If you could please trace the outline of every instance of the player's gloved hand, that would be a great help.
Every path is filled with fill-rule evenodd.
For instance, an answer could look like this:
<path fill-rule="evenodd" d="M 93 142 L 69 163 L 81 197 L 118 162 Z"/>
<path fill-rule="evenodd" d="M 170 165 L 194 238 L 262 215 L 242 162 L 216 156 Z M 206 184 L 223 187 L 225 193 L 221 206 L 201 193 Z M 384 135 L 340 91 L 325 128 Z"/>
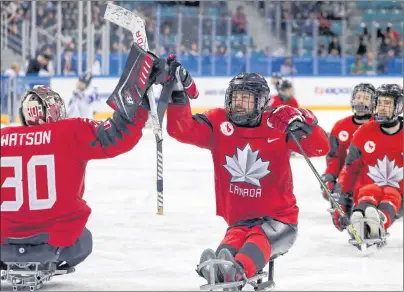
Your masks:
<path fill-rule="evenodd" d="M 170 72 L 174 72 L 172 77 L 176 79 L 176 83 L 174 86 L 173 92 L 171 97 L 172 103 L 177 104 L 185 104 L 188 98 L 195 99 L 199 97 L 199 92 L 196 86 L 194 81 L 189 73 L 176 59 L 176 55 L 170 55 L 167 59 L 167 63 L 170 68 Z"/>
<path fill-rule="evenodd" d="M 347 193 L 343 192 L 344 193 L 332 193 L 333 197 L 337 202 L 340 206 L 343 211 L 345 212 L 346 216 L 341 216 L 341 213 L 335 208 L 331 210 L 332 220 L 334 225 L 339 231 L 343 231 L 349 224 L 349 219 L 352 213 L 353 202 L 352 195 L 351 193 Z"/>
<path fill-rule="evenodd" d="M 113 92 L 107 100 L 107 104 L 113 109 L 115 110 L 127 120 L 132 122 L 138 107 L 142 105 L 143 100 L 148 98 L 146 94 L 147 90 L 154 84 L 162 83 L 168 73 L 168 67 L 165 60 L 159 58 L 155 55 L 149 52 L 146 52 L 135 43 L 132 46 L 122 74 Z"/>
<path fill-rule="evenodd" d="M 296 108 L 287 105 L 283 105 L 273 109 L 270 114 L 267 120 L 267 125 L 271 128 L 273 128 L 283 133 L 288 134 L 292 134 L 299 140 L 312 133 L 312 126 L 317 124 L 317 119 L 311 111 L 306 109 Z"/>
<path fill-rule="evenodd" d="M 335 186 L 336 182 L 336 177 L 332 174 L 326 173 L 321 176 L 321 178 L 322 180 L 330 191 L 332 193 L 334 193 Z M 322 186 L 321 187 L 320 185 L 323 196 L 323 198 L 328 201 L 329 201 L 328 195 L 325 191 Z"/>

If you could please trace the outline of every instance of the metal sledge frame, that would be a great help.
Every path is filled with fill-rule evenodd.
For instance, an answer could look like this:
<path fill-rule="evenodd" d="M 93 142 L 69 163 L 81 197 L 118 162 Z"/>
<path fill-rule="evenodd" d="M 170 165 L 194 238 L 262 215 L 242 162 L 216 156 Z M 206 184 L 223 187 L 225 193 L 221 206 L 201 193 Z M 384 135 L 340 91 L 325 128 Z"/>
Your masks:
<path fill-rule="evenodd" d="M 355 220 L 351 223 L 356 225 L 358 222 L 360 225 L 360 234 L 361 234 L 363 238 L 364 246 L 366 246 L 366 248 L 370 247 L 374 245 L 379 249 L 383 247 L 387 244 L 387 238 L 390 234 L 384 230 L 380 223 L 372 219 L 366 218 L 363 218 Z M 366 224 L 369 222 L 373 222 L 379 224 L 379 229 L 381 233 L 381 234 L 380 238 L 373 238 L 375 239 L 366 238 Z M 359 246 L 355 238 L 348 239 L 348 243 L 359 248 L 358 246 Z"/>
<path fill-rule="evenodd" d="M 12 286 L 13 291 L 18 291 L 19 289 L 23 289 L 29 287 L 30 291 L 36 291 L 41 288 L 43 283 L 47 281 L 51 281 L 54 276 L 62 275 L 75 272 L 75 268 L 73 268 L 58 270 L 56 268 L 56 264 L 50 262 L 44 265 L 39 262 L 4 262 L 4 265 L 7 266 L 7 270 L 1 270 L 1 280 L 9 282 Z"/>
<path fill-rule="evenodd" d="M 196 270 L 198 271 L 207 266 L 209 267 L 209 270 L 213 270 L 214 272 L 210 274 L 210 278 L 207 284 L 200 286 L 200 289 L 203 290 L 214 291 L 220 289 L 225 289 L 238 287 L 247 284 L 251 285 L 255 291 L 272 290 L 275 286 L 274 279 L 274 259 L 270 259 L 269 263 L 268 272 L 260 271 L 255 275 L 249 278 L 245 278 L 244 280 L 235 282 L 225 283 L 216 283 L 215 276 L 216 272 L 215 269 L 217 264 L 224 264 L 231 265 L 234 263 L 229 261 L 218 259 L 212 259 L 198 265 Z M 267 281 L 263 282 L 264 277 L 268 277 Z"/>

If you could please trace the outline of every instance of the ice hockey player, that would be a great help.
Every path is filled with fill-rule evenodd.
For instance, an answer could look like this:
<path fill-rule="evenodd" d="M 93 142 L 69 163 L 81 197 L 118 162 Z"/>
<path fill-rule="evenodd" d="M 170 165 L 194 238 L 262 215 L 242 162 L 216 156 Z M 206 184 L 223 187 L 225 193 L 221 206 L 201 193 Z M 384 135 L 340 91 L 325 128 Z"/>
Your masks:
<path fill-rule="evenodd" d="M 272 257 L 286 253 L 294 243 L 297 233 L 298 209 L 293 191 L 292 176 L 289 160 L 291 151 L 300 151 L 290 135 L 295 135 L 309 156 L 325 156 L 330 149 L 328 139 L 324 131 L 317 124 L 317 120 L 313 113 L 304 109 L 298 109 L 288 106 L 281 106 L 270 112 L 263 112 L 269 100 L 269 87 L 264 77 L 255 73 L 240 73 L 231 80 L 225 95 L 225 108 L 215 108 L 204 113 L 192 115 L 189 98 L 197 98 L 195 86 L 189 73 L 182 66 L 178 88 L 185 88 L 172 93 L 172 102 L 167 109 L 167 133 L 180 142 L 193 145 L 210 151 L 214 164 L 216 203 L 217 215 L 223 217 L 229 226 L 223 240 L 215 252 L 209 248 L 201 254 L 201 263 L 217 257 L 235 263 L 228 269 L 223 265 L 219 265 L 219 271 L 216 276 L 219 282 L 232 282 L 249 278 L 262 270 Z M 202 269 L 200 275 L 207 280 L 209 271 Z"/>
<path fill-rule="evenodd" d="M 76 88 L 73 92 L 67 108 L 67 116 L 70 118 L 84 118 L 93 119 L 94 111 L 94 102 L 98 101 L 99 99 L 98 89 L 92 85 L 91 87 L 92 75 L 89 71 L 80 76 L 77 82 Z"/>
<path fill-rule="evenodd" d="M 269 104 L 269 108 L 274 108 L 281 105 L 286 105 L 297 108 L 299 107 L 298 101 L 297 100 L 294 96 L 294 89 L 292 84 L 291 81 L 285 79 L 280 81 L 277 86 L 278 95 L 273 96 L 270 101 Z"/>
<path fill-rule="evenodd" d="M 365 234 L 361 234 L 363 238 L 373 239 L 379 237 L 393 223 L 402 203 L 403 189 L 403 119 L 400 115 L 402 114 L 404 100 L 402 87 L 396 84 L 382 84 L 376 91 L 376 103 L 374 115 L 374 120 L 368 122 L 357 130 L 351 142 L 345 164 L 338 178 L 338 183 L 336 187 L 339 196 L 337 196 L 339 204 L 349 213 L 353 205 L 353 212 L 350 218 L 356 231 L 362 230 L 355 222 L 359 222 L 363 218 L 368 220 Z M 338 230 L 342 231 L 346 226 L 346 220 L 340 216 L 337 210 L 333 214 L 333 221 Z"/>
<path fill-rule="evenodd" d="M 331 131 L 329 137 L 331 148 L 330 154 L 328 153 L 326 162 L 327 168 L 321 178 L 333 194 L 337 178 L 344 164 L 348 148 L 354 133 L 361 125 L 367 122 L 371 119 L 375 102 L 375 92 L 376 90 L 372 84 L 366 83 L 362 83 L 355 86 L 353 90 L 350 103 L 353 113 L 353 114 L 337 121 Z M 324 190 L 322 190 L 323 198 L 328 201 L 329 200 L 328 196 Z"/>
<path fill-rule="evenodd" d="M 166 62 L 150 54 L 139 54 L 133 45 L 123 74 L 114 92 L 107 102 L 115 111 L 112 117 L 103 122 L 80 118 L 66 119 L 65 103 L 58 93 L 45 86 L 37 86 L 23 94 L 21 98 L 20 117 L 24 126 L 1 128 L 1 244 L 7 244 L 10 238 L 26 239 L 28 254 L 30 243 L 46 238 L 45 242 L 53 252 L 60 252 L 58 270 L 71 268 L 82 262 L 92 251 L 92 234 L 85 226 L 92 210 L 83 199 L 85 174 L 88 161 L 94 159 L 107 159 L 129 151 L 137 144 L 142 135 L 142 131 L 148 116 L 149 106 L 145 92 L 160 74 L 157 65 Z M 44 251 L 50 252 L 47 247 Z M 40 257 L 39 253 L 34 256 Z M 2 248 L 2 258 L 4 253 Z"/>

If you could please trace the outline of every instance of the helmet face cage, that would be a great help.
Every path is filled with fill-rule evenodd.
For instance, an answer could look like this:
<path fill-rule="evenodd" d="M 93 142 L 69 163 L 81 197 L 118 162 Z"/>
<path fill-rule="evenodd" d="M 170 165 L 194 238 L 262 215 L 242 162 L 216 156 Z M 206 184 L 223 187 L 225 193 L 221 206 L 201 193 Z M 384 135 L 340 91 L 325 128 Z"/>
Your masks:
<path fill-rule="evenodd" d="M 377 122 L 381 124 L 388 124 L 395 123 L 400 115 L 402 115 L 403 111 L 404 103 L 404 99 L 403 88 L 396 84 L 383 84 L 377 89 L 376 94 L 376 103 L 374 117 Z M 392 105 L 393 107 L 392 112 L 389 116 L 380 111 L 380 109 L 386 109 L 385 113 L 389 110 L 386 108 L 391 106 L 390 105 L 386 105 L 381 102 L 380 98 L 391 98 L 393 102 Z"/>
<path fill-rule="evenodd" d="M 253 73 L 249 74 L 245 73 L 237 76 L 230 81 L 230 85 L 226 91 L 225 102 L 225 107 L 230 120 L 237 125 L 242 126 L 255 126 L 259 124 L 262 113 L 269 100 L 269 88 L 265 79 L 260 75 Z M 237 98 L 241 98 L 241 101 L 246 112 L 238 112 L 233 103 Z M 250 100 L 253 99 L 253 109 L 250 108 Z"/>
<path fill-rule="evenodd" d="M 355 87 L 352 93 L 351 100 L 351 105 L 353 113 L 358 116 L 370 115 L 374 112 L 376 98 L 375 94 L 376 90 L 372 84 L 365 83 L 361 83 Z"/>
<path fill-rule="evenodd" d="M 24 125 L 29 126 L 37 125 L 54 122 L 61 120 L 66 118 L 66 111 L 64 102 L 60 95 L 49 88 L 45 86 L 35 86 L 34 88 L 25 92 L 21 99 L 20 116 L 21 120 Z"/>
<path fill-rule="evenodd" d="M 281 81 L 281 82 L 279 85 L 278 90 L 279 96 L 282 101 L 288 101 L 292 99 L 293 95 L 293 86 L 291 82 L 287 80 L 283 80 L 285 81 Z M 287 90 L 290 90 L 288 89 L 292 89 L 292 94 L 287 94 Z"/>

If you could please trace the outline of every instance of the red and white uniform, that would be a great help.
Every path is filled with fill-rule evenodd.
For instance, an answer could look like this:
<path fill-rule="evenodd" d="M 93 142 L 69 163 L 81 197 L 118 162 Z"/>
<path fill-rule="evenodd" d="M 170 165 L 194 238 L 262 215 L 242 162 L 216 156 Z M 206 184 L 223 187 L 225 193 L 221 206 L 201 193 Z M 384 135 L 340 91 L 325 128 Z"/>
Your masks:
<path fill-rule="evenodd" d="M 50 235 L 49 245 L 62 247 L 73 245 L 82 233 L 91 212 L 90 208 L 83 199 L 86 167 L 88 160 L 110 158 L 131 150 L 137 143 L 141 137 L 143 128 L 148 116 L 145 109 L 139 108 L 134 121 L 136 125 L 127 124 L 127 132 L 107 145 L 99 142 L 97 132 L 98 127 L 112 127 L 108 121 L 101 123 L 88 119 L 74 118 L 32 127 L 10 127 L 1 129 L 1 238 L 16 238 L 27 237 L 46 232 Z"/>
<path fill-rule="evenodd" d="M 344 164 L 347 154 L 348 148 L 353 136 L 356 131 L 361 125 L 354 121 L 353 114 L 340 120 L 336 122 L 332 129 L 330 133 L 330 140 L 331 150 L 327 157 L 327 167 L 325 173 L 334 175 L 337 178 Z"/>
<path fill-rule="evenodd" d="M 389 222 L 401 206 L 403 190 L 403 124 L 401 119 L 400 123 L 401 127 L 400 131 L 392 135 L 385 133 L 376 121 L 370 121 L 358 129 L 353 138 L 345 164 L 338 178 L 342 192 L 350 192 L 354 194 L 354 203 L 356 206 L 362 202 L 367 202 L 372 203 L 377 206 L 384 212 Z M 380 208 L 381 203 L 392 207 L 391 212 L 385 212 L 384 208 Z"/>
<path fill-rule="evenodd" d="M 229 226 L 243 220 L 268 216 L 285 223 L 297 224 L 298 218 L 298 209 L 293 191 L 293 182 L 289 159 L 292 151 L 299 152 L 297 145 L 291 140 L 287 141 L 286 135 L 268 127 L 265 122 L 268 117 L 269 113 L 263 113 L 261 125 L 254 128 L 237 127 L 229 121 L 226 110 L 219 108 L 210 110 L 202 115 L 192 116 L 189 101 L 184 105 L 171 104 L 168 108 L 167 117 L 167 130 L 170 135 L 180 142 L 197 146 L 201 148 L 207 149 L 211 152 L 214 164 L 216 203 L 216 209 L 217 215 L 223 217 Z M 329 150 L 328 138 L 320 126 L 313 126 L 313 133 L 301 141 L 302 145 L 308 156 L 324 156 Z"/>

